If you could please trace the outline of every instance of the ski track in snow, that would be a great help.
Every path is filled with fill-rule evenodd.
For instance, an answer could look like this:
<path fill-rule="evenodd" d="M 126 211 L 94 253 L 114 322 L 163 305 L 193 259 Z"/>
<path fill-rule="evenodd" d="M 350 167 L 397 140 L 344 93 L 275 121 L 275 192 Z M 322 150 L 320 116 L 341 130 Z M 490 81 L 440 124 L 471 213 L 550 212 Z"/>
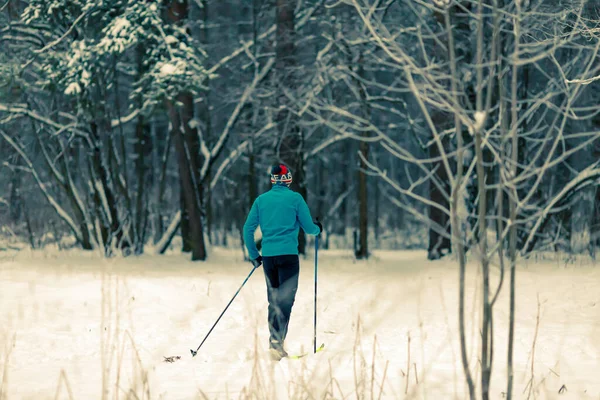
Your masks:
<path fill-rule="evenodd" d="M 239 398 L 251 393 L 257 398 L 287 399 L 309 390 L 318 399 L 330 390 L 336 398 L 355 397 L 356 387 L 364 398 L 378 397 L 384 368 L 388 364 L 381 398 L 466 399 L 458 340 L 458 273 L 455 261 L 427 262 L 424 251 L 377 252 L 371 260 L 357 263 L 344 251 L 323 251 L 319 253 L 318 345 L 325 342 L 325 351 L 297 360 L 269 361 L 267 352 L 266 297 L 263 269 L 256 270 L 194 359 L 191 355 L 250 271 L 250 264 L 242 262 L 238 251 L 215 248 L 207 263 L 192 263 L 183 255 L 104 260 L 93 253 L 22 252 L 12 259 L 0 259 L 0 399 L 46 399 L 67 398 L 70 389 L 75 399 L 102 398 L 103 387 L 108 397 L 126 398 L 131 389 L 142 399 L 144 393 L 160 399 Z M 600 271 L 597 267 L 528 261 L 519 265 L 515 349 L 515 399 L 527 398 L 538 298 L 541 303 L 540 324 L 536 343 L 533 381 L 537 399 L 600 399 L 598 372 L 600 365 Z M 300 286 L 292 314 L 287 342 L 290 355 L 313 350 L 313 255 L 301 260 Z M 505 390 L 508 313 L 508 276 L 494 313 L 495 347 L 491 398 L 500 399 Z M 470 264 L 467 297 L 467 342 L 476 341 L 480 311 L 473 308 L 478 268 Z M 476 349 L 470 345 L 471 371 L 478 372 Z M 164 360 L 170 356 L 181 356 L 171 364 Z M 495 272 L 492 287 L 496 285 L 499 275 Z M 63 371 L 67 381 L 59 379 Z M 557 394 L 564 384 L 567 390 Z M 410 366 L 408 342 L 410 335 Z"/>

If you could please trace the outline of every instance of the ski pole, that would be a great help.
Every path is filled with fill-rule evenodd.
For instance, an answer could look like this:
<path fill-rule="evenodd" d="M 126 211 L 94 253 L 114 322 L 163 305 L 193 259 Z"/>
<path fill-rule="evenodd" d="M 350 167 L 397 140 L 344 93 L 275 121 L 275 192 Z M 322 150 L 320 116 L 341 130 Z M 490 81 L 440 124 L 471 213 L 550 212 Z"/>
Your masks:
<path fill-rule="evenodd" d="M 318 264 L 318 248 L 319 236 L 316 236 L 315 241 L 315 261 L 314 284 L 314 335 L 313 350 L 316 354 L 317 346 L 317 290 L 317 286 Z"/>
<path fill-rule="evenodd" d="M 211 328 L 206 336 L 195 351 L 192 349 L 190 350 L 193 358 L 194 357 L 195 357 L 197 353 L 210 334 L 217 324 L 226 311 L 248 280 L 253 273 L 258 267 L 259 266 L 254 266 L 253 268 L 240 287 L 229 302 L 221 314 Z"/>

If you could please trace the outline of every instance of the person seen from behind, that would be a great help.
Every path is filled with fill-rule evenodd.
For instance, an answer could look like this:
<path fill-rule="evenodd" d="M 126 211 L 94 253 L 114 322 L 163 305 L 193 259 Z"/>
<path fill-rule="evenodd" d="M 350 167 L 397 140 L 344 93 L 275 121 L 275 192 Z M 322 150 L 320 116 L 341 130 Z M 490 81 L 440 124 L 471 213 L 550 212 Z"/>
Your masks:
<path fill-rule="evenodd" d="M 298 286 L 299 272 L 298 239 L 300 227 L 307 234 L 315 236 L 322 234 L 323 227 L 319 221 L 313 222 L 310 211 L 303 197 L 298 193 L 291 190 L 292 174 L 287 165 L 278 163 L 272 166 L 270 172 L 272 188 L 261 195 L 254 201 L 243 228 L 245 242 L 251 261 L 255 268 L 262 264 L 266 280 L 268 305 L 269 350 L 273 359 L 278 360 L 288 355 L 283 347 Z M 254 238 L 255 231 L 259 225 L 262 233 L 262 256 L 258 251 Z"/>

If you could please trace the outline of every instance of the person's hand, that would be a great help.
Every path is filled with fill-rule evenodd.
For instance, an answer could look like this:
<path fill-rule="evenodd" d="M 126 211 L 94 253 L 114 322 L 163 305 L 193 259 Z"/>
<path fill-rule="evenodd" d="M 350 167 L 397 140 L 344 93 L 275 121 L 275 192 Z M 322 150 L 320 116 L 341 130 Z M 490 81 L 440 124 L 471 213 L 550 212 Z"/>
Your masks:
<path fill-rule="evenodd" d="M 319 233 L 320 235 L 323 231 L 323 227 L 320 221 L 317 220 L 315 223 L 319 228 L 320 229 L 320 233 Z"/>
<path fill-rule="evenodd" d="M 253 260 L 251 260 L 252 265 L 253 263 L 254 268 L 257 268 L 261 266 L 262 262 L 262 256 L 260 256 Z"/>

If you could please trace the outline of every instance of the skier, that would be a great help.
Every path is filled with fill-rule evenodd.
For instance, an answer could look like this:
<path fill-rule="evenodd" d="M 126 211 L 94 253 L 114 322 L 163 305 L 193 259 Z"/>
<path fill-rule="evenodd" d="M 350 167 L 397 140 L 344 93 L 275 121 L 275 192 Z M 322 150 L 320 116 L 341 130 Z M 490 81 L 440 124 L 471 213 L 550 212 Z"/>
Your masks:
<path fill-rule="evenodd" d="M 269 337 L 269 350 L 273 360 L 279 360 L 288 355 L 284 348 L 292 307 L 294 303 L 298 284 L 299 272 L 298 235 L 300 226 L 307 234 L 317 236 L 324 230 L 320 221 L 313 222 L 308 206 L 302 196 L 288 188 L 292 182 L 292 173 L 286 165 L 277 163 L 271 167 L 270 174 L 272 188 L 254 201 L 244 226 L 244 240 L 252 263 L 256 268 L 263 264 L 267 288 Z M 258 252 L 254 239 L 254 233 L 259 225 L 262 233 L 262 257 Z"/>

